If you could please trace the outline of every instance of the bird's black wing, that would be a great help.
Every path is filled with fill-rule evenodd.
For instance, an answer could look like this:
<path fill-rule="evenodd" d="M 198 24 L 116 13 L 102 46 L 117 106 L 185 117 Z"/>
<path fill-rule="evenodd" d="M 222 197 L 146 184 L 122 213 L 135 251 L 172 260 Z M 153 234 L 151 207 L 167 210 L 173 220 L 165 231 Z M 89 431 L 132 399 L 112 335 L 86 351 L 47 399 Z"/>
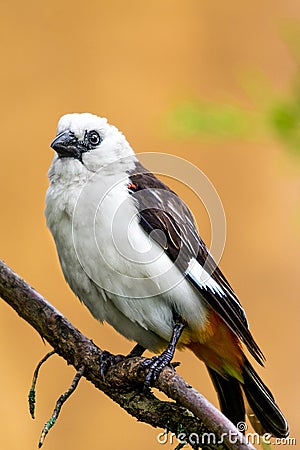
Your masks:
<path fill-rule="evenodd" d="M 128 173 L 130 181 L 128 188 L 136 203 L 139 213 L 140 223 L 144 230 L 163 247 L 165 252 L 198 291 L 209 306 L 213 308 L 232 330 L 245 344 L 250 352 L 259 363 L 263 366 L 264 356 L 250 333 L 245 313 L 236 295 L 225 277 L 217 266 L 197 231 L 193 217 L 190 211 L 183 201 L 171 190 L 153 174 L 143 167 L 140 163 L 136 162 L 134 170 Z M 209 283 L 203 282 L 199 275 L 203 267 L 211 278 Z M 191 260 L 197 265 L 200 270 L 189 270 Z M 161 231 L 164 235 L 162 240 Z"/>

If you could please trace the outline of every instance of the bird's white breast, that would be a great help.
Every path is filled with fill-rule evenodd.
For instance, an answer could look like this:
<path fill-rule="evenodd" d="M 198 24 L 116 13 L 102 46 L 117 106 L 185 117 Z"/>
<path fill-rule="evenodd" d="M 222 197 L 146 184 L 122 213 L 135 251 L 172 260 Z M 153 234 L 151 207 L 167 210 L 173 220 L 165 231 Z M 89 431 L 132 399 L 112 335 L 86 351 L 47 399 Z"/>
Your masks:
<path fill-rule="evenodd" d="M 206 309 L 200 297 L 160 247 L 148 237 L 140 225 L 136 206 L 127 188 L 129 180 L 125 170 L 107 173 L 103 170 L 97 173 L 88 172 L 79 161 L 66 160 L 56 161 L 57 166 L 48 191 L 46 211 L 47 223 L 55 240 L 63 272 L 72 289 L 86 305 L 97 319 L 107 321 L 123 334 L 149 348 L 156 350 L 161 344 L 160 340 L 170 340 L 174 323 L 174 311 L 182 316 L 192 328 L 198 329 L 206 323 Z M 57 176 L 60 168 L 62 176 Z"/>

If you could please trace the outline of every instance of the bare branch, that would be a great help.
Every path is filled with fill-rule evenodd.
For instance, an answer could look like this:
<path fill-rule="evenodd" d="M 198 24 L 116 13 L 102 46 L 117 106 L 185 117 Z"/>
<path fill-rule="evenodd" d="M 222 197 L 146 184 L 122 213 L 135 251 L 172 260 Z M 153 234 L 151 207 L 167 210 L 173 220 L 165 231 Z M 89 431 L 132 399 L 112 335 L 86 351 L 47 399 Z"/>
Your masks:
<path fill-rule="evenodd" d="M 29 409 L 31 417 L 34 419 L 35 417 L 35 413 L 36 393 L 36 384 L 39 373 L 39 371 L 42 365 L 46 362 L 48 358 L 55 354 L 55 351 L 50 351 L 52 352 L 47 353 L 38 364 L 34 372 L 32 383 L 28 396 Z"/>
<path fill-rule="evenodd" d="M 62 406 L 75 390 L 79 382 L 83 375 L 84 369 L 83 365 L 77 372 L 73 379 L 71 384 L 67 391 L 62 394 L 57 401 L 53 412 L 49 420 L 45 424 L 40 437 L 38 448 L 41 448 L 44 442 L 45 438 L 49 431 L 55 424 L 58 417 L 60 413 Z M 49 354 L 45 356 L 49 356 Z"/>
<path fill-rule="evenodd" d="M 143 358 L 137 357 L 126 359 L 109 369 L 104 381 L 100 376 L 100 362 L 101 350 L 90 340 L 83 335 L 57 310 L 6 265 L 0 260 L 0 296 L 52 346 L 54 350 L 86 378 L 138 420 L 172 432 L 178 436 L 181 433 L 185 435 L 187 442 L 191 443 L 195 442 L 195 436 L 199 437 L 200 445 L 193 445 L 197 447 L 222 450 L 253 450 L 252 445 L 247 445 L 243 436 L 224 415 L 223 415 L 200 394 L 183 380 L 174 370 L 168 367 L 162 371 L 155 385 L 160 390 L 177 403 L 158 400 L 151 391 L 143 390 L 144 375 L 138 369 Z M 201 439 L 205 433 L 213 433 L 217 442 L 201 445 Z M 194 439 L 189 440 L 192 435 Z"/>

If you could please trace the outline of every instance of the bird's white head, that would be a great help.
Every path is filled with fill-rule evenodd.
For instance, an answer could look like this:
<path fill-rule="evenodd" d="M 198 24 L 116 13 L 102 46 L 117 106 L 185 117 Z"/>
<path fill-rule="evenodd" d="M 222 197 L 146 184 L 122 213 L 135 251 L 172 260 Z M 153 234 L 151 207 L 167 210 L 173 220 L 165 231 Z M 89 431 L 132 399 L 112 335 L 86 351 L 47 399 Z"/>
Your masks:
<path fill-rule="evenodd" d="M 118 163 L 128 157 L 132 157 L 134 153 L 123 134 L 114 126 L 110 125 L 106 119 L 89 113 L 75 113 L 73 114 L 67 114 L 61 117 L 58 123 L 57 134 L 50 146 L 57 152 L 52 165 L 52 172 L 65 172 L 72 169 L 72 172 L 90 171 L 94 172 L 107 166 Z"/>

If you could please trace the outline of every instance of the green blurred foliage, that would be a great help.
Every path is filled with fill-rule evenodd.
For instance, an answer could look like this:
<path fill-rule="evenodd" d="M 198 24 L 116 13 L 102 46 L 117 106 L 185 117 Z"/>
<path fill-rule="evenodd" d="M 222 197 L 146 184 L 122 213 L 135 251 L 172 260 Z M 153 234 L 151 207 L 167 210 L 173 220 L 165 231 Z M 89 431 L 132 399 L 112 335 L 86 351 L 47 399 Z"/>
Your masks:
<path fill-rule="evenodd" d="M 266 136 L 273 137 L 277 137 L 288 150 L 300 155 L 300 95 L 293 94 L 289 99 L 277 99 L 277 95 L 269 99 L 269 105 L 267 108 L 263 107 L 261 111 L 250 111 L 244 108 L 229 104 L 219 104 L 193 100 L 179 104 L 170 111 L 165 122 L 168 129 L 175 137 L 201 139 L 207 141 L 211 141 L 221 139 L 240 139 L 249 140 L 265 138 Z"/>
<path fill-rule="evenodd" d="M 271 127 L 275 131 L 282 142 L 286 145 L 288 149 L 292 151 L 300 154 L 300 99 L 295 98 L 294 102 L 290 101 L 283 101 L 279 103 L 274 105 L 273 109 L 271 109 L 269 118 Z"/>
<path fill-rule="evenodd" d="M 167 125 L 169 130 L 177 136 L 193 138 L 198 138 L 207 140 L 222 139 L 237 137 L 247 139 L 253 135 L 253 130 L 256 129 L 257 117 L 255 113 L 242 109 L 234 105 L 224 104 L 215 104 L 202 101 L 189 101 L 177 105 L 169 114 L 167 118 Z"/>
<path fill-rule="evenodd" d="M 255 106 L 254 110 L 250 110 L 240 105 L 208 102 L 201 98 L 180 102 L 169 111 L 164 124 L 171 134 L 179 138 L 193 138 L 208 141 L 231 139 L 257 140 L 268 138 L 274 138 L 280 141 L 289 152 L 300 156 L 300 25 L 298 22 L 292 26 L 288 25 L 281 30 L 282 38 L 293 58 L 297 69 L 295 79 L 291 81 L 290 93 L 285 97 L 279 96 L 275 89 L 265 75 L 254 68 L 249 68 L 238 81 L 241 87 Z"/>

